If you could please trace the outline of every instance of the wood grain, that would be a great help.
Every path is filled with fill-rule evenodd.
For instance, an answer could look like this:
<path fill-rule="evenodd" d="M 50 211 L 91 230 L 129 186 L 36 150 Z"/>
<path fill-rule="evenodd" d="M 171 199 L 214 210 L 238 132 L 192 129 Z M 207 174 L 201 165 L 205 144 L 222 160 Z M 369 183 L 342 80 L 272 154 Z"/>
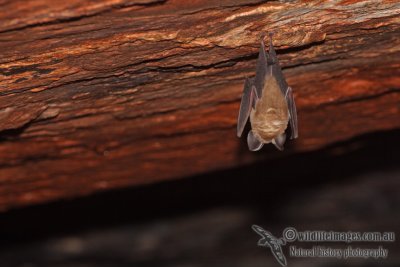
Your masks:
<path fill-rule="evenodd" d="M 400 128 L 400 22 L 398 1 L 251 1 L 241 0 L 209 1 L 157 0 L 125 1 L 121 0 L 95 1 L 10 1 L 2 0 L 0 8 L 0 210 L 63 198 L 88 194 L 100 190 L 156 182 L 240 165 L 264 158 L 282 156 L 278 152 L 268 149 L 261 153 L 249 153 L 242 140 L 237 139 L 235 131 L 237 114 L 244 77 L 254 75 L 260 33 L 273 31 L 279 58 L 298 105 L 300 138 L 288 145 L 286 153 L 314 150 L 365 133 Z"/>

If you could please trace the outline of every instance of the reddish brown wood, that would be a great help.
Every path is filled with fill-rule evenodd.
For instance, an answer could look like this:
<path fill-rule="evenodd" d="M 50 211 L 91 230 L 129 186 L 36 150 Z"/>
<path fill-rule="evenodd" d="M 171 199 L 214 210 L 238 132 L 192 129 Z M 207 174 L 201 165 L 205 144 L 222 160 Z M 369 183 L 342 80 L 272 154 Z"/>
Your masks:
<path fill-rule="evenodd" d="M 236 119 L 244 77 L 253 76 L 260 32 L 275 31 L 275 44 L 288 81 L 294 91 L 299 113 L 300 138 L 288 145 L 287 152 L 312 150 L 365 133 L 400 128 L 400 39 L 400 4 L 396 1 L 293 1 L 287 2 L 238 0 L 210 1 L 157 0 L 125 1 L 56 1 L 44 0 L 18 1 L 2 0 L 0 7 L 0 210 L 8 208 L 87 194 L 100 190 L 156 182 L 244 164 L 265 157 L 274 157 L 281 154 L 268 149 L 262 153 L 249 153 L 243 142 L 235 137 Z"/>

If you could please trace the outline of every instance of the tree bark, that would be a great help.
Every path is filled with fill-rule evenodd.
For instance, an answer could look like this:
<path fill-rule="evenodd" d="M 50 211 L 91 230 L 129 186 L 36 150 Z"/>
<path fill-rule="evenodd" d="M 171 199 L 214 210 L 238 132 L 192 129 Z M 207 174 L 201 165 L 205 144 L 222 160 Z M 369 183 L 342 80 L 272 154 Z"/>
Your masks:
<path fill-rule="evenodd" d="M 280 156 L 279 152 L 267 148 L 261 153 L 248 153 L 244 140 L 236 138 L 236 120 L 244 78 L 254 76 L 260 33 L 274 31 L 274 41 L 285 76 L 293 89 L 298 108 L 299 124 L 299 138 L 288 143 L 286 153 L 313 150 L 366 133 L 400 128 L 400 4 L 396 1 L 278 1 L 234 0 L 215 1 L 153 0 L 58 1 L 42 0 L 19 1 L 1 0 L 0 5 L 0 210 L 63 198 L 84 195 L 97 191 L 172 179 L 240 165 L 264 158 Z"/>

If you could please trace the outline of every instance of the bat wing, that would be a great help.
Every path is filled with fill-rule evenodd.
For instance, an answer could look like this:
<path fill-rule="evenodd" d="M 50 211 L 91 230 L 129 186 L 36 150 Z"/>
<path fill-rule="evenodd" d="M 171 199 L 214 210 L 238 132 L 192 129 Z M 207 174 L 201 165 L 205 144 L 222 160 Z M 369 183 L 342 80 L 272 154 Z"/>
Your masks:
<path fill-rule="evenodd" d="M 241 137 L 243 131 L 251 111 L 255 106 L 256 101 L 261 97 L 265 81 L 265 76 L 267 72 L 267 59 L 266 57 L 264 41 L 261 39 L 261 44 L 257 61 L 256 72 L 256 77 L 250 79 L 246 78 L 242 97 L 239 113 L 237 127 L 237 136 Z M 249 146 L 250 150 L 257 150 L 261 148 L 262 144 L 255 138 L 251 134 L 247 136 L 251 143 Z"/>
<path fill-rule="evenodd" d="M 297 111 L 294 98 L 291 87 L 288 87 L 287 89 L 286 96 L 286 100 L 288 104 L 289 114 L 289 121 L 291 129 L 291 139 L 294 139 L 298 137 L 298 128 L 297 115 Z"/>
<path fill-rule="evenodd" d="M 265 45 L 263 40 L 262 38 L 256 67 L 256 74 L 254 84 L 256 88 L 258 96 L 261 97 L 265 82 L 266 76 L 268 72 L 268 65 L 267 58 L 265 50 Z"/>
<path fill-rule="evenodd" d="M 283 95 L 286 95 L 286 93 L 288 85 L 283 75 L 276 52 L 273 46 L 272 41 L 272 35 L 270 35 L 270 42 L 268 54 L 268 63 L 271 67 L 271 72 L 272 76 L 274 76 L 280 88 Z"/>
<path fill-rule="evenodd" d="M 250 114 L 251 109 L 255 106 L 255 103 L 257 98 L 257 94 L 256 90 L 254 86 L 254 78 L 250 79 L 246 78 L 240 106 L 237 125 L 237 137 L 241 137 L 243 131 L 247 121 Z"/>
<path fill-rule="evenodd" d="M 270 35 L 270 42 L 268 54 L 268 58 L 269 64 L 272 64 L 272 74 L 275 78 L 282 92 L 285 96 L 288 105 L 289 115 L 289 120 L 291 131 L 291 139 L 294 139 L 298 137 L 298 133 L 297 112 L 296 107 L 291 87 L 289 87 L 283 75 L 275 50 L 272 43 L 272 35 Z"/>
<path fill-rule="evenodd" d="M 255 136 L 253 132 L 254 131 L 249 131 L 247 138 L 248 147 L 250 151 L 256 151 L 260 150 L 263 146 L 263 143 L 258 140 Z"/>

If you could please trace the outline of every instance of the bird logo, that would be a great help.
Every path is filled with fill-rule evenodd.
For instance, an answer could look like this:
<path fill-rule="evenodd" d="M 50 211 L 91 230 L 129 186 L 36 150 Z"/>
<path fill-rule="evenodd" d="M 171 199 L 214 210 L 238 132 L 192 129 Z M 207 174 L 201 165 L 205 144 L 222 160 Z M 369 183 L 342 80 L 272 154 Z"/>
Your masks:
<path fill-rule="evenodd" d="M 282 266 L 286 266 L 287 262 L 282 250 L 281 246 L 286 244 L 286 243 L 285 239 L 281 238 L 277 238 L 273 236 L 270 232 L 265 230 L 261 227 L 256 225 L 252 225 L 252 229 L 258 234 L 262 237 L 258 242 L 258 246 L 266 247 L 270 248 L 272 253 L 276 259 Z"/>

